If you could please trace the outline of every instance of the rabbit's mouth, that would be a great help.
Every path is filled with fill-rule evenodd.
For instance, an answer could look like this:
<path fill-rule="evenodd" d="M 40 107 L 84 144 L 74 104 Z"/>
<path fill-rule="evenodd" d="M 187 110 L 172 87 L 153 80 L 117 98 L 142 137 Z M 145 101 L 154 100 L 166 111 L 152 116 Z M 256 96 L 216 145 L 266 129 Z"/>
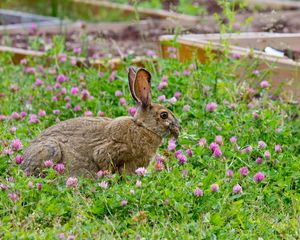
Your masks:
<path fill-rule="evenodd" d="M 180 133 L 180 126 L 178 121 L 174 122 L 169 125 L 169 129 L 172 137 L 176 138 L 177 139 Z"/>

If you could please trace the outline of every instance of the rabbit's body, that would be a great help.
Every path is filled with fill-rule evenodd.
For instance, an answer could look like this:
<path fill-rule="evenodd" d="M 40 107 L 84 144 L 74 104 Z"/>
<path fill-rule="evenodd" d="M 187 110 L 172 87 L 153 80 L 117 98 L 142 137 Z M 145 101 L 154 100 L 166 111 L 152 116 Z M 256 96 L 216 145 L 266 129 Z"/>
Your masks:
<path fill-rule="evenodd" d="M 136 168 L 146 166 L 153 157 L 162 140 L 160 136 L 138 124 L 132 117 L 120 117 L 115 119 L 103 118 L 82 117 L 63 121 L 45 130 L 35 139 L 25 151 L 24 156 L 26 161 L 24 163 L 25 168 L 30 168 L 33 173 L 38 174 L 43 167 L 46 160 L 52 160 L 55 164 L 59 163 L 63 163 L 66 167 L 71 175 L 89 175 L 93 176 L 98 170 L 105 169 L 122 172 L 124 170 L 129 173 L 133 173 Z"/>
<path fill-rule="evenodd" d="M 24 153 L 24 162 L 23 166 L 25 170 L 38 176 L 44 167 L 45 161 L 50 160 L 55 164 L 63 163 L 67 172 L 71 175 L 78 175 L 93 176 L 100 170 L 108 170 L 121 172 L 132 173 L 139 167 L 146 167 L 149 163 L 155 154 L 164 137 L 171 135 L 178 138 L 179 132 L 179 125 L 178 121 L 170 111 L 163 106 L 158 104 L 152 104 L 150 92 L 151 88 L 151 74 L 144 69 L 140 69 L 136 72 L 133 68 L 129 68 L 129 86 L 133 99 L 137 102 L 138 106 L 136 114 L 132 117 L 125 116 L 114 119 L 95 117 L 84 117 L 67 120 L 59 123 L 45 130 L 34 140 L 31 143 Z"/>

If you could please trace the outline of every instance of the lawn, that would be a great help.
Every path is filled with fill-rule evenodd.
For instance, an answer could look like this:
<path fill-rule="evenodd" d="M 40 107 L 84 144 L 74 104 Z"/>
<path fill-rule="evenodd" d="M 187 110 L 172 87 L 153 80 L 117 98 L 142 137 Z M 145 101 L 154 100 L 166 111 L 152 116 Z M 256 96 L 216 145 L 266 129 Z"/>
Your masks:
<path fill-rule="evenodd" d="M 299 106 L 284 101 L 271 92 L 272 81 L 262 72 L 249 68 L 243 78 L 239 77 L 237 68 L 243 63 L 237 58 L 226 57 L 203 64 L 196 62 L 180 63 L 175 59 L 158 59 L 156 64 L 149 62 L 146 67 L 152 74 L 152 97 L 154 102 L 160 102 L 173 111 L 180 120 L 182 129 L 177 141 L 166 139 L 149 167 L 131 176 L 122 176 L 99 171 L 97 179 L 71 178 L 67 174 L 59 172 L 49 165 L 44 170 L 47 176 L 42 179 L 25 175 L 21 168 L 23 151 L 42 130 L 60 121 L 79 116 L 100 116 L 115 117 L 133 114 L 135 106 L 127 86 L 127 68 L 130 62 L 116 71 L 77 67 L 72 62 L 68 56 L 57 57 L 55 61 L 46 63 L 36 59 L 23 61 L 21 66 L 9 64 L 10 55 L 0 56 L 0 234 L 0 239 L 285 239 L 297 239 L 300 235 L 300 131 Z M 65 53 L 61 47 L 51 51 Z"/>

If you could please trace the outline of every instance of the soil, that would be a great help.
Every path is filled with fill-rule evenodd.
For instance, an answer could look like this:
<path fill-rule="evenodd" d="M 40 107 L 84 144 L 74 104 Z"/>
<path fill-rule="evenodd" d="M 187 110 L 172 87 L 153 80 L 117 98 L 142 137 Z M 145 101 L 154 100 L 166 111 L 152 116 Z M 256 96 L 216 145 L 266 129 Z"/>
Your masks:
<path fill-rule="evenodd" d="M 237 22 L 243 22 L 247 17 L 251 17 L 254 21 L 247 27 L 241 27 L 241 31 L 266 32 L 289 33 L 295 33 L 300 32 L 300 10 L 296 11 L 276 11 L 269 13 L 244 14 L 236 16 Z"/>
<path fill-rule="evenodd" d="M 150 20 L 145 24 L 140 25 L 136 24 L 129 24 L 120 30 L 114 30 L 113 24 L 111 30 L 86 31 L 83 26 L 81 30 L 69 32 L 69 33 L 65 35 L 61 34 L 60 36 L 65 39 L 64 46 L 67 51 L 74 51 L 72 50 L 79 47 L 84 50 L 88 57 L 104 58 L 119 57 L 125 57 L 130 54 L 130 55 L 141 56 L 146 54 L 150 49 L 158 54 L 159 48 L 158 38 L 162 35 L 171 34 L 175 34 L 175 28 L 171 27 L 167 24 L 163 24 L 159 21 L 154 21 Z M 18 48 L 42 51 L 45 51 L 53 46 L 54 33 L 41 34 L 28 32 L 29 33 L 2 35 L 0 34 L 0 45 L 4 45 Z M 205 25 L 198 25 L 200 26 L 184 27 L 181 33 L 205 33 L 218 32 L 214 26 L 208 27 Z"/>
<path fill-rule="evenodd" d="M 59 35 L 66 40 L 64 44 L 66 50 L 71 51 L 79 47 L 86 53 L 88 57 L 104 58 L 119 57 L 124 57 L 130 54 L 138 56 L 145 55 L 149 49 L 150 50 L 158 52 L 158 45 L 157 41 L 159 36 L 165 34 L 173 34 L 173 31 L 160 26 L 157 24 L 152 23 L 147 25 L 147 30 L 142 29 L 137 25 L 131 25 L 129 24 L 120 31 L 111 30 L 97 31 L 85 31 L 84 29 L 77 31 L 70 32 L 65 35 Z M 42 34 L 18 34 L 0 35 L 0 45 L 5 45 L 25 49 L 30 49 L 42 51 L 45 51 L 53 46 L 54 34 L 50 33 Z M 34 44 L 37 47 L 33 47 Z"/>
<path fill-rule="evenodd" d="M 158 53 L 159 49 L 158 40 L 159 36 L 167 34 L 174 34 L 174 28 L 167 25 L 162 21 L 155 21 L 151 20 L 144 24 L 129 24 L 116 31 L 112 26 L 110 30 L 86 31 L 84 27 L 78 31 L 69 32 L 67 35 L 61 35 L 65 40 L 65 49 L 72 52 L 74 48 L 82 48 L 88 57 L 106 58 L 117 57 L 124 57 L 130 54 L 138 56 L 145 55 L 149 49 Z M 264 13 L 258 13 L 254 14 L 246 13 L 236 15 L 237 22 L 244 22 L 247 17 L 252 17 L 253 21 L 250 25 L 244 26 L 241 24 L 236 24 L 235 28 L 243 32 L 274 32 L 287 33 L 300 32 L 300 11 L 282 11 L 284 12 Z M 54 35 L 49 33 L 43 34 L 35 34 L 30 32 L 25 34 L 20 34 L 0 35 L 0 45 L 5 45 L 25 49 L 31 49 L 45 51 L 53 46 L 53 39 Z M 196 25 L 185 24 L 182 28 L 182 33 L 215 33 L 219 31 L 218 27 L 212 17 Z"/>

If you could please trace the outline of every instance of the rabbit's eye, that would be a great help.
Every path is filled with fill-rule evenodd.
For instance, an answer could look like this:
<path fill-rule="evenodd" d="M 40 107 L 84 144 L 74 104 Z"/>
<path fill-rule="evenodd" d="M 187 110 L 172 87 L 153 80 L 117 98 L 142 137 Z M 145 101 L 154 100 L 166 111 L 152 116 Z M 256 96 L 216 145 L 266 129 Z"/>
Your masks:
<path fill-rule="evenodd" d="M 166 112 L 162 112 L 161 111 L 160 116 L 162 119 L 167 119 L 168 117 L 168 113 Z"/>

